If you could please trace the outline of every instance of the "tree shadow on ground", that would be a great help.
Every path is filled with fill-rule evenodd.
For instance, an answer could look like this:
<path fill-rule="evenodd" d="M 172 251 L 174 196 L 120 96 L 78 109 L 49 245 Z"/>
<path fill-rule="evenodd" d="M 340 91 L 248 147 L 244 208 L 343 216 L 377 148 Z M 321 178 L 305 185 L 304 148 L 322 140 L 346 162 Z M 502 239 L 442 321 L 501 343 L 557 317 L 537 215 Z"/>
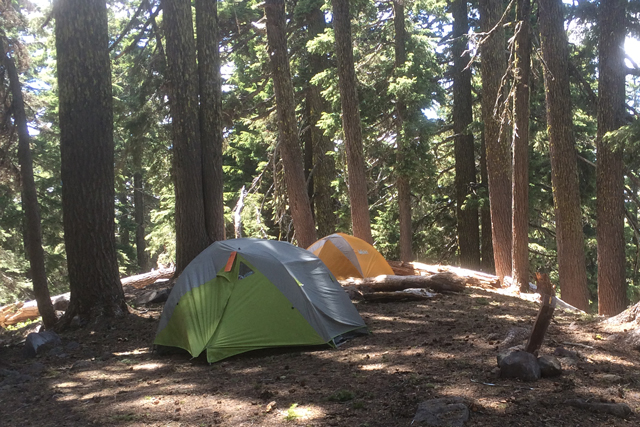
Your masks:
<path fill-rule="evenodd" d="M 635 425 L 637 419 L 625 420 L 604 414 L 593 414 L 564 404 L 568 398 L 583 397 L 624 401 L 635 410 L 640 407 L 640 376 L 636 354 L 612 347 L 605 341 L 593 341 L 596 324 L 575 314 L 557 312 L 541 352 L 550 354 L 559 343 L 583 344 L 592 348 L 563 345 L 579 351 L 577 358 L 565 362 L 565 373 L 561 377 L 529 383 L 497 379 L 495 357 L 507 332 L 514 327 L 531 327 L 538 311 L 535 304 L 471 288 L 463 294 L 450 294 L 426 302 L 356 304 L 372 333 L 352 340 L 337 349 L 328 348 L 263 350 L 240 355 L 209 365 L 203 356 L 193 359 L 184 354 L 160 356 L 150 351 L 159 312 L 153 311 L 130 316 L 127 320 L 99 330 L 84 329 L 65 333 L 63 342 L 80 342 L 80 348 L 63 356 L 53 354 L 24 362 L 17 347 L 0 349 L 0 358 L 11 369 L 26 373 L 42 364 L 41 372 L 25 383 L 6 385 L 0 389 L 4 425 L 57 425 L 196 426 L 203 425 L 250 426 L 302 425 L 311 426 L 409 426 L 420 401 L 453 395 L 465 398 L 471 410 L 470 426 L 611 425 Z"/>

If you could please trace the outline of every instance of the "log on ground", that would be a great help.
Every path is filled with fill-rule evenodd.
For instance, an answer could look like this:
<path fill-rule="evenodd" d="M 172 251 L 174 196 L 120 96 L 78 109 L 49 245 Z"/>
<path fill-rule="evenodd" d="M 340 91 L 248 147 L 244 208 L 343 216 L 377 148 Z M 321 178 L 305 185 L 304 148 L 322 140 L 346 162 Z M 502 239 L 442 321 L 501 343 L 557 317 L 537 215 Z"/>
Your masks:
<path fill-rule="evenodd" d="M 120 279 L 123 287 L 129 285 L 139 289 L 145 287 L 161 279 L 167 279 L 172 278 L 175 272 L 175 268 L 173 267 L 163 268 L 146 273 L 138 275 L 128 277 Z"/>
<path fill-rule="evenodd" d="M 356 279 L 347 279 L 340 282 L 343 287 L 353 288 L 363 293 L 380 292 L 393 292 L 405 290 L 411 288 L 426 288 L 431 289 L 437 292 L 461 292 L 465 289 L 466 283 L 466 279 L 451 273 L 439 273 L 429 276 L 406 276 L 384 275 L 378 276 L 374 278 Z"/>
<path fill-rule="evenodd" d="M 499 277 L 489 274 L 473 270 L 465 269 L 458 267 L 442 265 L 432 265 L 416 262 L 387 261 L 396 275 L 403 276 L 421 275 L 426 276 L 441 273 L 451 273 L 467 279 L 467 284 L 481 287 L 496 288 L 501 286 Z"/>

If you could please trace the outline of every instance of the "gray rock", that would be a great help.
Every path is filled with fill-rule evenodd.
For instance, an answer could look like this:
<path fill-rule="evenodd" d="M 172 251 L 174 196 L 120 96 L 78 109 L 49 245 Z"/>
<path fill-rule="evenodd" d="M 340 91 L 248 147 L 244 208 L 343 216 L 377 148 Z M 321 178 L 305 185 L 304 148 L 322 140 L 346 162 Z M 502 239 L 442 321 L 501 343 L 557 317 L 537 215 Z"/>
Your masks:
<path fill-rule="evenodd" d="M 66 311 L 70 302 L 70 293 L 67 293 L 59 295 L 52 297 L 52 300 L 53 306 L 56 311 Z"/>
<path fill-rule="evenodd" d="M 543 355 L 538 358 L 538 363 L 540 367 L 541 372 L 541 376 L 545 378 L 558 376 L 562 374 L 562 367 L 560 362 L 555 356 L 549 355 Z"/>
<path fill-rule="evenodd" d="M 538 364 L 537 359 L 533 354 L 526 352 L 513 352 L 501 360 L 500 367 L 500 374 L 501 378 L 516 378 L 525 381 L 537 381 L 541 376 L 540 366 Z"/>
<path fill-rule="evenodd" d="M 42 331 L 44 332 L 31 333 L 27 336 L 24 349 L 24 354 L 25 358 L 32 358 L 39 354 L 58 346 L 62 344 L 59 336 L 54 331 Z"/>
<path fill-rule="evenodd" d="M 463 426 L 465 422 L 469 420 L 470 413 L 468 408 L 465 404 L 463 398 L 459 397 L 448 397 L 425 401 L 420 403 L 411 425 L 455 427 L 459 427 Z"/>
<path fill-rule="evenodd" d="M 497 356 L 497 365 L 500 366 L 502 360 L 506 357 L 513 353 L 518 352 L 524 351 L 524 345 L 519 345 L 500 351 Z"/>
<path fill-rule="evenodd" d="M 165 289 L 153 291 L 148 292 L 135 299 L 134 302 L 137 305 L 143 305 L 155 303 L 161 303 L 167 300 L 170 293 L 170 289 Z"/>

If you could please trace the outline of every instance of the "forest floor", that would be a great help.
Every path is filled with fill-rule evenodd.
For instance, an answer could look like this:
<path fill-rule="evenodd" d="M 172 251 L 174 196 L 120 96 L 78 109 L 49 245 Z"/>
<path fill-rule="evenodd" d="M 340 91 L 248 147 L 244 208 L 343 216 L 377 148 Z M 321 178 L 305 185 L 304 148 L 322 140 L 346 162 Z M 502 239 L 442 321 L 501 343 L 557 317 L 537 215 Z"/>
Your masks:
<path fill-rule="evenodd" d="M 640 360 L 638 352 L 616 340 L 629 326 L 609 327 L 595 317 L 557 310 L 540 354 L 552 354 L 557 346 L 577 352 L 577 356 L 562 359 L 564 372 L 560 377 L 529 383 L 497 378 L 496 356 L 509 330 L 533 325 L 538 309 L 535 303 L 470 287 L 462 294 L 448 294 L 423 302 L 385 303 L 356 303 L 372 334 L 352 339 L 337 349 L 328 348 L 281 351 L 260 351 L 234 357 L 211 365 L 202 357 L 193 359 L 184 353 L 161 357 L 150 350 L 162 305 L 142 309 L 117 323 L 62 333 L 63 348 L 31 359 L 23 359 L 22 345 L 5 345 L 0 348 L 0 424 L 8 426 L 279 426 L 409 426 L 420 402 L 437 397 L 462 396 L 472 411 L 466 426 L 640 426 Z M 573 398 L 628 404 L 637 415 L 624 419 L 567 406 L 566 401 Z"/>

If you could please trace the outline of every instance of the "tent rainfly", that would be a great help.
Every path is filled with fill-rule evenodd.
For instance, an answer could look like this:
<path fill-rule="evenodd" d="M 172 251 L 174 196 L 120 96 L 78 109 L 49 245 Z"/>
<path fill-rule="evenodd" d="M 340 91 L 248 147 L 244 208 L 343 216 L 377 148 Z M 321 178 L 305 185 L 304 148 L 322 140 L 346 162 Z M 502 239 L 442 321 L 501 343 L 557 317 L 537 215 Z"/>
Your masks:
<path fill-rule="evenodd" d="M 380 275 L 393 275 L 394 273 L 392 269 L 384 258 L 373 246 L 362 240 L 356 237 L 341 233 L 334 233 L 319 240 L 309 247 L 308 250 L 318 256 L 326 265 L 336 278 L 342 280 L 351 277 L 359 278 L 372 277 Z"/>
<path fill-rule="evenodd" d="M 196 357 L 206 350 L 207 359 L 210 363 L 250 350 L 273 347 L 319 345 L 323 344 L 338 345 L 346 333 L 368 333 L 365 324 L 347 295 L 321 260 L 309 252 L 285 242 L 244 238 L 215 242 L 196 257 L 180 275 L 164 307 L 154 344 L 183 348 Z"/>

